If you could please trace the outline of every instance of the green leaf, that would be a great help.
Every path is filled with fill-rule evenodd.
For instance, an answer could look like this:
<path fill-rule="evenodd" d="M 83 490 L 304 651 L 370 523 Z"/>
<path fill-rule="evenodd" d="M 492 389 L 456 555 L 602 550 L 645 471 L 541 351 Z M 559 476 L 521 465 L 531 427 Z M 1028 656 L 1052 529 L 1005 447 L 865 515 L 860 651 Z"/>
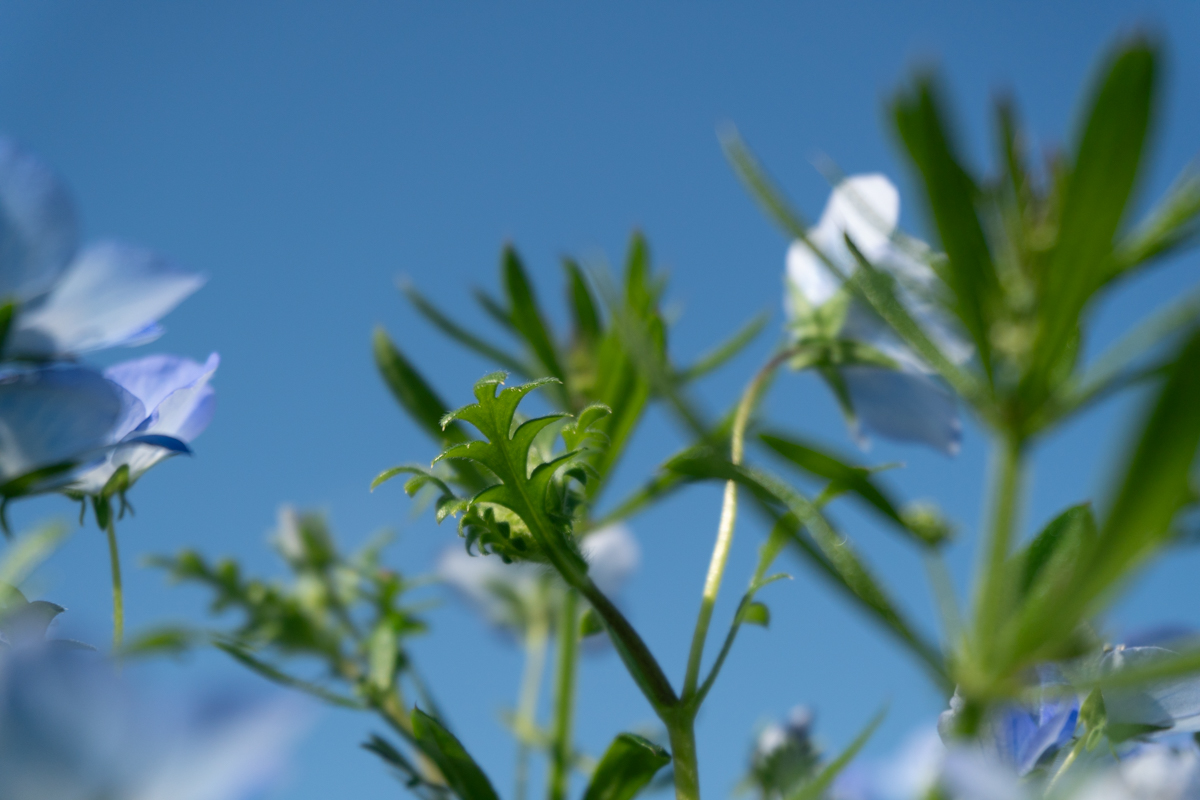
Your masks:
<path fill-rule="evenodd" d="M 1115 249 L 1113 277 L 1121 276 L 1152 259 L 1172 253 L 1181 246 L 1191 243 L 1200 231 L 1200 174 L 1190 167 L 1175 182 L 1166 195 L 1130 233 L 1121 238 Z"/>
<path fill-rule="evenodd" d="M 671 761 L 671 755 L 659 746 L 640 736 L 629 733 L 621 733 L 612 742 L 597 765 L 584 795 L 584 800 L 632 800 L 652 779 L 656 773 Z"/>
<path fill-rule="evenodd" d="M 512 324 L 533 352 L 544 372 L 562 381 L 566 378 L 559 361 L 556 346 L 539 309 L 533 289 L 519 257 L 514 248 L 506 246 L 502 257 L 504 282 L 511 309 Z"/>
<path fill-rule="evenodd" d="M 1019 592 L 1022 597 L 1028 596 L 1037 583 L 1052 583 L 1073 566 L 1084 549 L 1092 545 L 1096 535 L 1096 525 L 1089 503 L 1070 507 L 1052 520 L 1026 548 L 1022 557 Z"/>
<path fill-rule="evenodd" d="M 14 318 L 16 309 L 16 302 L 12 300 L 8 300 L 0 304 L 0 358 L 2 358 L 13 318 Z"/>
<path fill-rule="evenodd" d="M 121 648 L 119 656 L 123 659 L 127 658 L 166 655 L 180 655 L 190 650 L 199 643 L 208 641 L 208 635 L 200 631 L 178 626 L 165 626 L 142 632 L 136 636 L 126 639 Z"/>
<path fill-rule="evenodd" d="M 391 619 L 383 619 L 373 630 L 368 641 L 369 678 L 374 688 L 382 692 L 388 691 L 393 685 L 399 653 L 399 643 L 396 629 Z"/>
<path fill-rule="evenodd" d="M 875 484 L 871 476 L 871 471 L 863 467 L 848 464 L 832 454 L 813 445 L 777 432 L 760 433 L 760 440 L 770 449 L 805 472 L 826 479 L 838 490 L 852 493 L 902 530 L 912 534 L 900 510 L 884 490 Z"/>
<path fill-rule="evenodd" d="M 845 749 L 834 760 L 830 762 L 811 780 L 787 796 L 786 800 L 820 800 L 836 778 L 862 749 L 886 716 L 886 708 L 877 714 Z"/>
<path fill-rule="evenodd" d="M 399 404 L 426 434 L 438 442 L 460 442 L 467 438 L 461 426 L 453 424 L 444 428 L 439 424 L 449 408 L 396 346 L 381 327 L 376 327 L 373 337 L 373 348 L 376 365 L 385 382 Z"/>
<path fill-rule="evenodd" d="M 769 627 L 771 615 L 768 607 L 764 604 L 760 602 L 753 602 L 746 607 L 742 614 L 742 621 L 747 624 L 757 625 L 765 628 Z"/>
<path fill-rule="evenodd" d="M 603 326 L 596 302 L 583 271 L 573 259 L 567 258 L 562 262 L 568 278 L 568 289 L 569 303 L 572 313 L 575 331 L 578 338 L 587 342 L 598 341 L 604 332 Z"/>
<path fill-rule="evenodd" d="M 913 628 L 862 561 L 849 540 L 836 533 L 813 503 L 781 480 L 761 470 L 734 464 L 712 451 L 696 449 L 670 460 L 664 468 L 695 480 L 734 480 L 747 488 L 760 501 L 773 511 L 776 521 L 784 517 L 777 510 L 779 505 L 809 532 L 811 539 L 802 536 L 797 525 L 793 539 L 810 558 L 853 598 L 917 654 L 940 681 L 945 681 L 945 669 L 937 649 L 928 644 Z"/>
<path fill-rule="evenodd" d="M 580 638 L 587 638 L 602 633 L 604 629 L 603 623 L 599 617 L 593 609 L 589 607 L 583 613 L 580 620 Z"/>
<path fill-rule="evenodd" d="M 277 684 L 298 690 L 334 705 L 355 709 L 362 709 L 366 707 L 362 701 L 344 696 L 313 683 L 293 676 L 255 656 L 248 648 L 238 642 L 217 640 L 213 642 L 215 647 L 225 652 L 244 666 Z"/>
<path fill-rule="evenodd" d="M 445 778 L 451 790 L 462 800 L 500 800 L 487 776 L 466 751 L 460 742 L 435 719 L 414 707 L 411 717 L 413 734 L 421 751 L 434 763 Z"/>
<path fill-rule="evenodd" d="M 1167 373 L 1166 380 L 1142 426 L 1135 446 L 1126 460 L 1121 481 L 1109 496 L 1115 498 L 1092 544 L 1080 555 L 1068 579 L 1040 607 L 1025 607 L 1016 655 L 1036 654 L 1041 647 L 1066 639 L 1079 623 L 1099 609 L 1099 601 L 1111 598 L 1116 586 L 1169 541 L 1173 519 L 1194 497 L 1188 478 L 1200 443 L 1200 331 L 1196 331 L 1184 344 Z"/>
<path fill-rule="evenodd" d="M 893 108 L 895 124 L 913 163 L 923 179 L 926 199 L 947 257 L 941 276 L 954 295 L 953 310 L 974 341 L 984 369 L 990 377 L 992 371 L 990 330 L 993 310 L 999 295 L 999 283 L 982 224 L 976 210 L 978 190 L 968 172 L 961 166 L 945 122 L 938 91 L 930 77 L 918 80 L 911 93 L 898 97 Z"/>
<path fill-rule="evenodd" d="M 1088 300 L 1113 273 L 1113 242 L 1130 199 L 1141 164 L 1141 158 L 1154 107 L 1158 55 L 1155 47 L 1145 40 L 1134 40 L 1114 54 L 1090 103 L 1063 200 L 1057 238 L 1040 290 L 1041 325 L 1032 355 L 1029 372 L 1031 381 L 1045 382 L 1077 335 L 1080 316 Z"/>
<path fill-rule="evenodd" d="M 690 383 L 718 369 L 737 355 L 759 335 L 770 319 L 770 314 L 763 312 L 753 318 L 726 340 L 708 352 L 699 357 L 693 364 L 678 373 L 677 380 L 682 383 Z"/>
<path fill-rule="evenodd" d="M 418 312 L 446 335 L 498 366 L 524 376 L 529 376 L 535 373 L 522 360 L 495 347 L 460 326 L 420 294 L 414 287 L 407 283 L 401 283 L 400 289 Z"/>

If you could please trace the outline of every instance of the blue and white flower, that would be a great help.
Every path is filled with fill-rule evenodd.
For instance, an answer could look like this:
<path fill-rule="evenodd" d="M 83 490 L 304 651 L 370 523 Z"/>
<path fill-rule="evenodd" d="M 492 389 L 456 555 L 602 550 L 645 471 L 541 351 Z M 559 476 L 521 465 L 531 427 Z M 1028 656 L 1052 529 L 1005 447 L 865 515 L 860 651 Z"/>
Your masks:
<path fill-rule="evenodd" d="M 298 708 L 290 702 L 247 703 L 228 697 L 181 704 L 137 694 L 96 654 L 32 647 L 0 652 L 0 797 L 13 800 L 240 800 L 267 788 L 282 767 L 285 753 L 303 726 Z"/>
<path fill-rule="evenodd" d="M 917 356 L 869 307 L 851 297 L 841 279 L 824 263 L 822 253 L 846 276 L 856 271 L 857 262 L 844 240 L 848 236 L 868 261 L 895 278 L 901 302 L 951 361 L 963 364 L 974 351 L 937 306 L 937 295 L 945 290 L 928 264 L 929 248 L 913 239 L 898 245 L 894 238 L 899 216 L 899 195 L 893 184 L 880 173 L 851 176 L 836 185 L 817 225 L 809 230 L 808 239 L 820 254 L 802 240 L 795 241 L 788 250 L 785 306 L 797 341 L 813 338 L 841 343 L 837 364 L 819 367 L 824 377 L 832 384 L 860 447 L 868 445 L 868 432 L 896 440 L 922 443 L 948 454 L 956 453 L 961 443 L 961 423 L 954 397 L 924 360 Z"/>
<path fill-rule="evenodd" d="M 157 321 L 204 284 L 204 277 L 178 268 L 150 250 L 114 242 L 101 242 L 80 248 L 77 215 L 68 192 L 53 172 L 38 159 L 9 139 L 0 138 L 0 302 L 16 302 L 17 309 L 4 346 L 3 357 L 52 361 L 118 345 L 137 345 L 153 340 L 163 332 Z"/>

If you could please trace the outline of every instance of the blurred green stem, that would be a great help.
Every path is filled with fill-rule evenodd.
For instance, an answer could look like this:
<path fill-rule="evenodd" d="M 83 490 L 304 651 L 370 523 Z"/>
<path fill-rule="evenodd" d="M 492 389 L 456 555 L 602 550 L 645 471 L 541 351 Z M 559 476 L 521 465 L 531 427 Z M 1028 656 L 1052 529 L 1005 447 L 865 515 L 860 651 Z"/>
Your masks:
<path fill-rule="evenodd" d="M 699 800 L 700 795 L 698 769 L 694 730 L 694 711 L 688 710 L 676 719 L 666 720 L 671 748 L 676 800 Z"/>
<path fill-rule="evenodd" d="M 118 545 L 114 522 L 110 515 L 105 530 L 107 537 L 110 560 L 112 583 L 113 611 L 113 652 L 119 651 L 123 641 L 124 617 L 123 602 L 123 592 Z"/>
<path fill-rule="evenodd" d="M 995 633 L 1003 623 L 1011 601 L 1008 561 L 1020 512 L 1024 465 L 1024 444 L 1017 436 L 1004 432 L 996 445 L 990 479 L 989 508 L 991 519 L 984 551 L 983 578 L 977 599 L 974 642 L 982 657 L 981 665 L 987 670 L 993 659 L 991 649 Z"/>
<path fill-rule="evenodd" d="M 701 603 L 691 643 L 682 695 L 685 704 L 696 692 L 706 638 L 731 548 L 737 515 L 737 489 L 735 481 L 727 481 L 725 489 L 717 536 L 704 586 Z M 746 429 L 751 415 L 775 370 L 795 354 L 795 349 L 787 349 L 775 355 L 756 374 L 747 386 L 736 411 L 731 434 L 731 462 L 739 465 L 743 460 Z"/>
<path fill-rule="evenodd" d="M 518 743 L 514 796 L 514 800 L 526 800 L 528 793 L 528 774 L 531 751 L 537 732 L 535 727 L 538 699 L 544 668 L 549 627 L 544 613 L 536 613 L 526 629 L 524 645 L 525 661 L 515 721 Z"/>
<path fill-rule="evenodd" d="M 558 642 L 554 720 L 548 795 L 548 800 L 565 800 L 569 786 L 572 756 L 572 729 L 575 694 L 578 640 L 578 593 L 569 588 L 565 593 L 561 609 L 557 632 Z"/>

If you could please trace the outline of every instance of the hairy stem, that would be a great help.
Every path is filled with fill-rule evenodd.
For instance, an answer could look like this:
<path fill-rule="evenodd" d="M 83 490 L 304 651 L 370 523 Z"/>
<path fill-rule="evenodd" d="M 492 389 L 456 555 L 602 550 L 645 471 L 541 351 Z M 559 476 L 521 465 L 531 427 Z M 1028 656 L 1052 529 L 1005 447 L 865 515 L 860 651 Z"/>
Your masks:
<path fill-rule="evenodd" d="M 514 800 L 526 800 L 528 793 L 528 774 L 532 745 L 536 732 L 535 728 L 538 699 L 544 669 L 548 632 L 548 625 L 544 614 L 537 613 L 531 621 L 526 631 L 524 644 L 525 662 L 519 695 L 515 721 L 518 743 L 515 777 Z"/>
<path fill-rule="evenodd" d="M 572 756 L 572 733 L 576 678 L 578 634 L 578 593 L 568 589 L 563 600 L 558 628 L 558 645 L 554 721 L 548 794 L 548 800 L 565 800 L 569 786 Z"/>
<path fill-rule="evenodd" d="M 725 487 L 723 504 L 716 538 L 702 595 L 701 604 L 693 634 L 682 695 L 685 702 L 694 695 L 697 687 L 705 642 L 731 548 L 737 515 L 737 489 L 735 481 L 728 481 Z M 745 434 L 751 414 L 757 405 L 770 377 L 776 369 L 795 353 L 790 349 L 776 355 L 758 372 L 747 386 L 736 411 L 731 436 L 731 460 L 735 465 L 743 462 Z"/>
<path fill-rule="evenodd" d="M 113 612 L 113 651 L 119 651 L 123 642 L 124 619 L 123 596 L 123 589 L 118 545 L 114 523 L 110 515 L 105 530 L 107 537 L 110 561 L 112 584 Z"/>

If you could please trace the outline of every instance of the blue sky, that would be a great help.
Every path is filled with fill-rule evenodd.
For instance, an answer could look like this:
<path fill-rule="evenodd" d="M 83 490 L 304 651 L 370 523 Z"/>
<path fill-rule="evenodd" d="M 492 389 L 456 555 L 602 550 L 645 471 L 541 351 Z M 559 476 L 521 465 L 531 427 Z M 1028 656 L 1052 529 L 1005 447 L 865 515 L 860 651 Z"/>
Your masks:
<path fill-rule="evenodd" d="M 0 129 L 27 142 L 64 175 L 77 194 L 88 236 L 113 235 L 154 247 L 211 276 L 210 284 L 167 319 L 168 334 L 143 352 L 222 353 L 217 417 L 189 460 L 177 459 L 146 476 L 133 496 L 139 515 L 122 525 L 131 627 L 204 616 L 203 596 L 136 566 L 138 556 L 196 546 L 211 555 L 234 554 L 257 572 L 277 570 L 264 539 L 281 502 L 326 509 L 348 543 L 390 526 L 401 534 L 390 558 L 404 572 L 420 573 L 454 537 L 412 515 L 398 490 L 367 493 L 369 479 L 387 465 L 432 457 L 431 446 L 398 413 L 373 371 L 368 342 L 373 325 L 383 324 L 453 401 L 466 401 L 471 382 L 493 365 L 455 352 L 420 322 L 393 288 L 401 273 L 447 306 L 475 285 L 494 286 L 500 246 L 512 240 L 523 254 L 557 320 L 561 255 L 618 261 L 631 230 L 641 228 L 672 277 L 669 297 L 681 313 L 672 346 L 684 361 L 765 308 L 778 331 L 784 241 L 745 196 L 723 159 L 713 131 L 733 121 L 800 205 L 815 218 L 829 188 L 811 163 L 826 154 L 847 171 L 885 170 L 911 196 L 881 105 L 914 66 L 938 65 L 948 79 L 961 132 L 977 165 L 990 156 L 986 123 L 993 90 L 1011 88 L 1040 147 L 1068 141 L 1078 94 L 1103 45 L 1139 24 L 1163 35 L 1171 57 L 1147 199 L 1162 191 L 1200 145 L 1200 8 L 1190 2 L 609 4 L 207 3 L 39 2 L 0 5 Z M 704 792 L 723 797 L 735 786 L 754 726 L 802 701 L 816 707 L 821 739 L 840 747 L 886 701 L 892 710 L 869 751 L 880 754 L 939 711 L 940 700 L 911 661 L 797 562 L 794 581 L 767 589 L 773 627 L 744 634 L 698 725 Z M 679 680 L 716 520 L 718 494 L 698 489 L 633 523 L 645 560 L 622 602 L 674 679 Z M 498 719 L 516 691 L 519 656 L 455 602 L 433 611 L 435 631 L 416 651 L 460 735 L 507 794 L 513 749 Z M 1089 413 L 1037 452 L 1027 530 L 1068 504 L 1101 492 L 1135 397 Z M 968 576 L 986 463 L 986 440 L 971 424 L 958 459 L 877 442 L 869 460 L 907 463 L 888 478 L 906 497 L 937 499 L 963 531 L 952 558 L 957 578 Z M 392 797 L 403 791 L 357 744 L 374 725 L 345 711 L 319 714 L 281 798 Z M 108 635 L 107 571 L 103 537 L 85 528 L 35 578 L 38 594 L 70 607 L 63 633 L 102 642 Z M 612 653 L 587 660 L 582 677 L 579 740 L 594 755 L 617 733 L 653 719 Z M 1133 586 L 1113 616 L 1113 628 L 1162 621 L 1200 622 L 1194 584 L 1200 553 L 1179 550 Z M 931 626 L 934 616 L 919 558 L 864 518 L 845 512 L 838 517 L 918 619 Z M 1186 256 L 1136 280 L 1097 310 L 1096 347 L 1195 281 L 1197 256 Z M 785 377 L 767 404 L 774 420 L 848 450 L 851 446 L 832 401 L 815 380 Z M 683 441 L 664 416 L 650 419 L 617 481 L 630 487 Z M 149 678 L 168 684 L 255 683 L 214 655 L 151 668 Z M 728 403 L 772 345 L 774 333 L 701 388 L 701 401 L 712 411 Z M 739 530 L 717 626 L 726 621 L 763 531 L 750 521 Z M 66 503 L 28 502 L 13 515 L 18 524 L 73 513 Z M 902 221 L 920 235 L 924 224 L 909 203 Z"/>

